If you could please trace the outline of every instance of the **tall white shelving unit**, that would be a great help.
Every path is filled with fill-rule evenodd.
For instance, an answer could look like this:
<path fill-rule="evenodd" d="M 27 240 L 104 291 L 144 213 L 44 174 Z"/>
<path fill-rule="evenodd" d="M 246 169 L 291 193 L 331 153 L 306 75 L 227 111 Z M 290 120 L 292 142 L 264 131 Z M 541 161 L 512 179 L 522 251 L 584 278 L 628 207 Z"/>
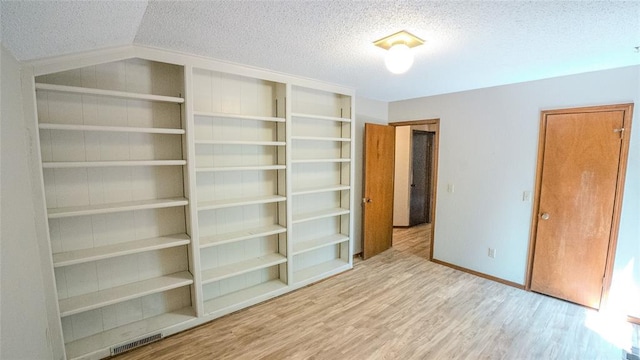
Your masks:
<path fill-rule="evenodd" d="M 193 108 L 196 185 L 197 193 L 197 227 L 199 235 L 201 278 L 205 314 L 221 314 L 231 308 L 235 309 L 271 293 L 285 288 L 287 284 L 286 171 L 286 147 L 285 84 L 197 68 L 193 72 Z"/>
<path fill-rule="evenodd" d="M 184 129 L 182 125 L 183 84 L 182 67 L 138 59 L 131 59 L 39 76 L 35 80 L 40 145 L 50 241 L 62 327 L 67 356 L 74 358 L 120 342 L 193 319 L 190 291 L 193 283 L 186 249 L 191 241 L 186 224 L 185 206 L 189 203 L 183 184 L 183 171 L 188 161 L 183 154 Z"/>
<path fill-rule="evenodd" d="M 293 209 L 291 239 L 293 279 L 294 284 L 306 284 L 340 271 L 352 267 L 352 254 L 350 238 L 352 233 L 352 183 L 353 125 L 351 96 L 297 86 L 293 86 L 291 122 L 292 130 L 292 205 Z"/>
<path fill-rule="evenodd" d="M 164 337 L 352 268 L 353 200 L 353 91 L 338 86 L 157 50 L 133 47 L 49 60 L 33 65 L 33 76 L 24 87 L 33 86 L 38 154 L 34 155 L 42 190 L 44 248 L 52 251 L 40 261 L 53 269 L 57 302 L 47 307 L 60 318 L 60 353 L 71 359 L 100 359 L 122 349 Z"/>

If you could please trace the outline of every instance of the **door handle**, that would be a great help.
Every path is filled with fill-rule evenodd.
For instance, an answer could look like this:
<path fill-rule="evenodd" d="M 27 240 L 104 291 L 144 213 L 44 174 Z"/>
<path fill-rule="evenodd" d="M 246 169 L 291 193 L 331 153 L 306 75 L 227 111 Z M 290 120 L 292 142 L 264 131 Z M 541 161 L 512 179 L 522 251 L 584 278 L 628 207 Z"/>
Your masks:
<path fill-rule="evenodd" d="M 550 216 L 549 214 L 545 212 L 546 213 L 542 213 L 540 216 L 542 220 L 547 220 L 551 217 Z"/>
<path fill-rule="evenodd" d="M 372 199 L 368 198 L 367 199 L 366 197 L 362 199 L 362 202 L 366 204 L 367 203 L 371 203 L 372 201 Z"/>
<path fill-rule="evenodd" d="M 412 187 L 413 187 L 417 186 L 414 184 L 409 185 Z"/>

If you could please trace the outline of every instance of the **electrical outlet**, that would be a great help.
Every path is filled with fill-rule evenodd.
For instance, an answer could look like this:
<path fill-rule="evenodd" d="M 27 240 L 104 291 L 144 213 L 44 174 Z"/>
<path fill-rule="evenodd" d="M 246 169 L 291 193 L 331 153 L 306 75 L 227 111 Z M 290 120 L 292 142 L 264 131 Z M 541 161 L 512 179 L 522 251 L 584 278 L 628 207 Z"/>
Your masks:
<path fill-rule="evenodd" d="M 454 184 L 449 183 L 447 187 L 447 191 L 450 193 L 454 193 L 455 189 L 455 188 Z"/>
<path fill-rule="evenodd" d="M 494 248 L 488 248 L 488 256 L 491 258 L 495 258 L 496 256 L 496 249 Z"/>
<path fill-rule="evenodd" d="M 531 202 L 531 191 L 525 191 L 523 192 L 522 201 L 525 202 Z"/>

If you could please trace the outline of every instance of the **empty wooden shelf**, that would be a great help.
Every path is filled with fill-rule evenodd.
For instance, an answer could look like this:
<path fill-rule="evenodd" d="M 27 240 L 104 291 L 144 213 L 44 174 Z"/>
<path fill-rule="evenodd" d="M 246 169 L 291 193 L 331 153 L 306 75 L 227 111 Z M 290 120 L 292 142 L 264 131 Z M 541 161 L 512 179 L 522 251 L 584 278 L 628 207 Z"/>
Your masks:
<path fill-rule="evenodd" d="M 83 312 L 132 299 L 159 292 L 170 290 L 175 288 L 192 284 L 193 280 L 191 274 L 187 271 L 141 281 L 140 281 L 95 292 L 63 299 L 59 301 L 60 312 L 63 317 Z"/>
<path fill-rule="evenodd" d="M 177 103 L 183 103 L 184 99 L 179 97 L 161 96 L 162 95 L 145 94 L 111 90 L 70 86 L 52 84 L 36 83 L 36 90 L 61 92 L 85 95 L 93 95 L 127 99 L 143 100 L 164 102 Z"/>
<path fill-rule="evenodd" d="M 54 267 L 60 267 L 100 260 L 142 252 L 150 251 L 190 244 L 190 237 L 186 234 L 175 234 L 165 236 L 129 241 L 110 245 L 100 246 L 92 248 L 82 249 L 56 253 L 53 254 L 53 259 Z"/>
<path fill-rule="evenodd" d="M 185 198 L 168 198 L 166 199 L 160 199 L 144 200 L 125 202 L 80 206 L 57 208 L 52 208 L 48 209 L 48 214 L 50 219 L 66 217 L 92 215 L 119 212 L 152 209 L 161 208 L 183 206 L 188 204 L 188 200 Z"/>

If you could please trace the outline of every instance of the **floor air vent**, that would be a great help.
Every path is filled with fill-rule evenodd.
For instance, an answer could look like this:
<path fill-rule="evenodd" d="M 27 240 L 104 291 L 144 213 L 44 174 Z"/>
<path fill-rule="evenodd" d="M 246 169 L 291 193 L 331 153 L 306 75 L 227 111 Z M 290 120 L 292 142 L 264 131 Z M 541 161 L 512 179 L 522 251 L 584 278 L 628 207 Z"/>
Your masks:
<path fill-rule="evenodd" d="M 158 340 L 162 339 L 162 333 L 151 335 L 147 337 L 140 339 L 121 345 L 111 348 L 111 356 L 117 355 L 130 350 L 150 343 Z"/>
<path fill-rule="evenodd" d="M 639 348 L 634 346 L 633 348 L 632 346 L 631 352 L 626 352 L 628 351 L 623 350 L 623 359 L 626 360 L 640 360 L 640 350 Z"/>

